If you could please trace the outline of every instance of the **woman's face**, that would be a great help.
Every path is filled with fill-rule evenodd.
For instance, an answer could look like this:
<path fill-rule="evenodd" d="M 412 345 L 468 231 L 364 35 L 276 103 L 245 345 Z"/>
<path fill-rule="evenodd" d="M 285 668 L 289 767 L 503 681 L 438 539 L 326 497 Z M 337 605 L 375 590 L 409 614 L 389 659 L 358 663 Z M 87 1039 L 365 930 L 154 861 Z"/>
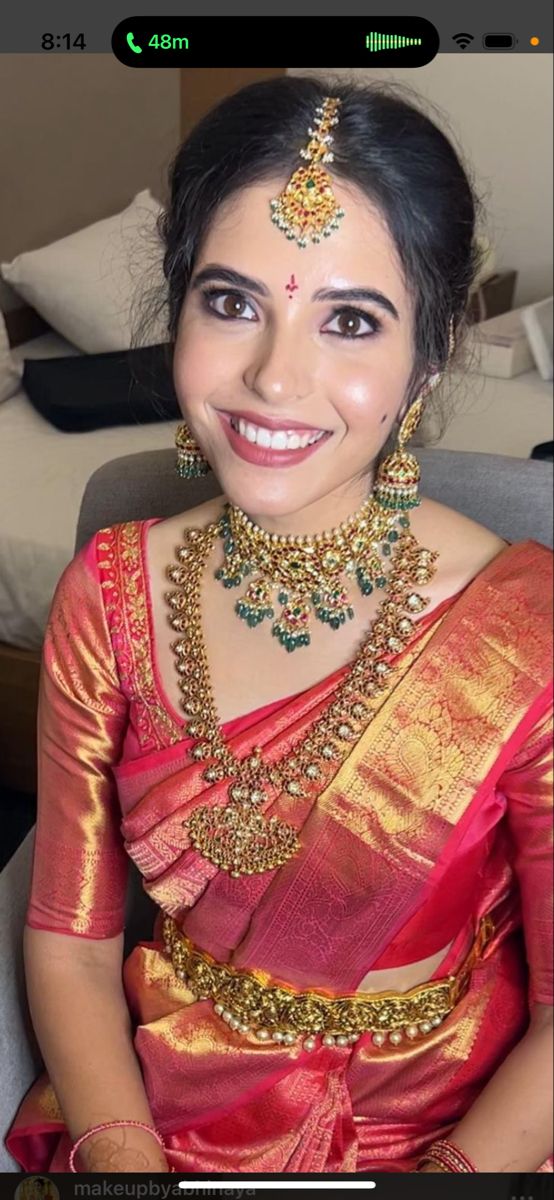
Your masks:
<path fill-rule="evenodd" d="M 334 195 L 346 214 L 329 238 L 301 249 L 270 221 L 270 200 L 281 192 L 283 181 L 254 185 L 235 195 L 216 215 L 201 249 L 180 315 L 174 355 L 174 381 L 183 417 L 210 464 L 225 495 L 269 531 L 301 534 L 335 527 L 365 501 L 373 482 L 372 465 L 404 405 L 413 358 L 413 316 L 393 244 L 382 219 L 357 189 L 333 182 Z M 250 461 L 237 452 L 237 439 L 230 440 L 228 415 L 244 412 L 285 432 L 295 421 L 310 431 L 326 431 L 313 453 L 297 460 L 295 456 L 271 466 Z"/>

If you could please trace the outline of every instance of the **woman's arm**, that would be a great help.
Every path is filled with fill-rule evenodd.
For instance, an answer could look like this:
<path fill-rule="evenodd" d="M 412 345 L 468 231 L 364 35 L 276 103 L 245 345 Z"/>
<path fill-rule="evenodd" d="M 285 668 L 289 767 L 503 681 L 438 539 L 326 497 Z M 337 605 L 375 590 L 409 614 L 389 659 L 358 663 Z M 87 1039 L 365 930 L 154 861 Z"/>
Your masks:
<path fill-rule="evenodd" d="M 497 786 L 507 799 L 507 825 L 512 845 L 512 862 L 520 893 L 527 962 L 529 970 L 528 989 L 530 1024 L 527 1032 L 502 1063 L 469 1111 L 448 1136 L 484 1172 L 534 1172 L 552 1154 L 553 1096 L 553 1069 L 552 896 L 553 709 L 550 684 L 543 698 L 544 710 L 521 749 L 505 770 Z"/>
<path fill-rule="evenodd" d="M 538 1004 L 533 1007 L 529 1029 L 500 1066 L 468 1112 L 447 1137 L 472 1160 L 479 1172 L 534 1172 L 552 1154 L 553 1102 L 554 1085 L 553 1074 L 553 1011 L 551 1006 Z M 423 1166 L 422 1172 L 436 1169 Z"/>
<path fill-rule="evenodd" d="M 24 961 L 30 1011 L 39 1046 L 68 1130 L 73 1142 L 90 1127 L 112 1120 L 134 1120 L 154 1124 L 133 1042 L 132 1026 L 121 977 L 123 934 L 107 939 L 84 939 L 32 928 L 26 924 L 24 931 Z M 153 1136 L 145 1130 L 122 1127 L 92 1135 L 77 1152 L 76 1165 L 80 1172 L 167 1172 L 169 1168 L 164 1152 Z"/>

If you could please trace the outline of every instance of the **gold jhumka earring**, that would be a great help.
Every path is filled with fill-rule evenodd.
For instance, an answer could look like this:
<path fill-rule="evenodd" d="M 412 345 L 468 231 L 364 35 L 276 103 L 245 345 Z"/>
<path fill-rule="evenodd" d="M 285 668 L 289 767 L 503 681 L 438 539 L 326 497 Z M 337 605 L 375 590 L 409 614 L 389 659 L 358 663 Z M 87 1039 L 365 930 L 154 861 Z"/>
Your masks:
<path fill-rule="evenodd" d="M 376 499 L 383 508 L 392 511 L 415 507 L 420 503 L 418 496 L 418 486 L 420 478 L 420 467 L 415 457 L 406 451 L 405 444 L 413 435 L 419 426 L 424 411 L 426 398 L 438 385 L 442 377 L 439 373 L 426 386 L 404 416 L 397 435 L 397 445 L 392 453 L 385 458 L 378 468 L 373 493 Z M 449 323 L 448 362 L 452 358 L 455 342 L 453 328 L 453 316 Z"/>
<path fill-rule="evenodd" d="M 175 439 L 177 450 L 177 457 L 175 468 L 181 478 L 193 478 L 205 475 L 209 472 L 210 466 L 195 441 L 186 423 L 181 423 L 176 430 Z"/>

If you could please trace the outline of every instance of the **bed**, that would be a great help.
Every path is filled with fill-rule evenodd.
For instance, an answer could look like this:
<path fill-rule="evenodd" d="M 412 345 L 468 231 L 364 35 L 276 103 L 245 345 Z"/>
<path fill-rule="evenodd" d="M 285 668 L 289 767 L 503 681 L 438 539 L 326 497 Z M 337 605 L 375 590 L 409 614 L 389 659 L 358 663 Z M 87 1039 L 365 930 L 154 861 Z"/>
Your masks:
<path fill-rule="evenodd" d="M 0 784 L 26 792 L 35 790 L 35 766 L 34 753 L 37 691 L 41 648 L 49 608 L 58 579 L 73 556 L 76 526 L 81 499 L 88 479 L 99 466 L 122 455 L 149 449 L 161 449 L 173 446 L 176 421 L 163 421 L 141 426 L 126 425 L 80 433 L 61 432 L 37 413 L 22 387 L 0 405 L 1 470 L 0 475 Z M 41 359 L 79 354 L 78 349 L 52 331 L 11 349 L 13 361 L 21 365 L 25 358 Z"/>

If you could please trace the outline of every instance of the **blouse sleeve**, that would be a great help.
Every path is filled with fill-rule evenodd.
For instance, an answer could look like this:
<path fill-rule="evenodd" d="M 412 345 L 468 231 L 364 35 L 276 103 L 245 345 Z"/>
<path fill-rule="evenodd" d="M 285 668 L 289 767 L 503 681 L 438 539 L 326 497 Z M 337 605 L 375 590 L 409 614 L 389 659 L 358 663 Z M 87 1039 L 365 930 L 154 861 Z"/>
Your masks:
<path fill-rule="evenodd" d="M 129 863 L 120 829 L 121 815 L 111 766 L 119 760 L 127 721 L 128 703 L 121 690 L 106 620 L 96 561 L 96 535 L 72 560 L 60 578 L 50 610 L 42 652 L 37 729 L 38 776 L 37 813 L 32 881 L 26 919 L 28 926 L 89 938 L 109 938 L 123 931 L 125 924 L 125 902 Z"/>
<path fill-rule="evenodd" d="M 553 1004 L 553 899 L 554 889 L 553 850 L 553 708 L 551 699 L 546 713 L 537 721 L 525 743 L 502 776 L 500 787 L 507 800 L 507 820 L 513 846 L 513 863 L 520 890 L 523 926 L 529 972 L 529 1003 Z"/>

